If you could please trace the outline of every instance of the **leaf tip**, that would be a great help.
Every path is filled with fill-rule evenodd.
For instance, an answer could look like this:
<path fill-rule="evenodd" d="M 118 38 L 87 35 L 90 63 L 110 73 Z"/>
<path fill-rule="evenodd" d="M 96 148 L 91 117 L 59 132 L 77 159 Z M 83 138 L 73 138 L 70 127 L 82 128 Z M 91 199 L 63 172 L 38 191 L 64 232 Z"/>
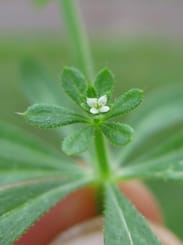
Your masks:
<path fill-rule="evenodd" d="M 26 112 L 16 112 L 14 113 L 20 116 L 25 116 Z"/>
<path fill-rule="evenodd" d="M 140 89 L 136 89 L 141 96 L 144 97 L 144 90 Z"/>
<path fill-rule="evenodd" d="M 74 154 L 70 151 L 69 151 L 64 142 L 63 140 L 61 147 L 62 151 L 67 155 L 70 156 Z"/>

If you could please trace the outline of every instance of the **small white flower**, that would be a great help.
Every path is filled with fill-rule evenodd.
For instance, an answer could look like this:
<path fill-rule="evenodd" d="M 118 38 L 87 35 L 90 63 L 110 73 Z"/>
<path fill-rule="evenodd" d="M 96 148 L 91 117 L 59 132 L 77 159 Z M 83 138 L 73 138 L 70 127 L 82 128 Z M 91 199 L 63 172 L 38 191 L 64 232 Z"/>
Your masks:
<path fill-rule="evenodd" d="M 102 96 L 99 98 L 87 98 L 87 103 L 91 109 L 90 110 L 91 113 L 94 114 L 104 113 L 109 111 L 110 109 L 110 107 L 108 106 L 106 106 L 107 100 L 107 96 L 105 95 L 103 96 Z"/>

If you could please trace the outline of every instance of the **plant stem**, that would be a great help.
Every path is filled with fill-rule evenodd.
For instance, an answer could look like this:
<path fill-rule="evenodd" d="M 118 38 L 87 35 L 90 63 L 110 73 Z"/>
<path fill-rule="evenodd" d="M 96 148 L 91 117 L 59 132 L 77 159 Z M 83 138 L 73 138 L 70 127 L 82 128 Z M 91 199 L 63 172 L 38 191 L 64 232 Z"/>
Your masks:
<path fill-rule="evenodd" d="M 97 167 L 98 167 L 97 171 L 99 175 L 99 178 L 103 180 L 104 179 L 108 179 L 109 177 L 111 172 L 110 167 L 108 160 L 108 158 L 106 153 L 106 149 L 103 136 L 102 133 L 98 130 L 96 130 L 95 135 L 95 145 L 97 161 L 98 161 Z"/>
<path fill-rule="evenodd" d="M 70 38 L 72 42 L 73 52 L 74 52 L 76 57 L 76 61 L 79 65 L 91 83 L 94 77 L 94 68 L 90 50 L 89 45 L 89 41 L 86 34 L 82 19 L 81 20 L 79 9 L 76 3 L 76 0 L 59 0 L 60 6 L 64 16 L 66 25 L 67 25 L 68 31 L 70 35 Z"/>
<path fill-rule="evenodd" d="M 76 3 L 76 0 L 59 0 L 60 5 L 61 9 L 62 10 L 64 15 L 65 21 L 67 25 L 70 36 L 71 41 L 72 39 L 74 49 L 77 57 L 78 62 L 89 80 L 90 83 L 93 78 L 94 74 L 93 61 L 92 63 L 91 53 L 88 40 L 82 20 L 80 16 L 79 10 Z M 104 180 L 108 178 L 109 178 L 111 171 L 106 152 L 107 152 L 106 149 L 102 133 L 98 130 L 96 130 L 95 135 L 95 146 L 96 156 L 97 160 L 96 171 L 99 176 L 100 180 Z"/>

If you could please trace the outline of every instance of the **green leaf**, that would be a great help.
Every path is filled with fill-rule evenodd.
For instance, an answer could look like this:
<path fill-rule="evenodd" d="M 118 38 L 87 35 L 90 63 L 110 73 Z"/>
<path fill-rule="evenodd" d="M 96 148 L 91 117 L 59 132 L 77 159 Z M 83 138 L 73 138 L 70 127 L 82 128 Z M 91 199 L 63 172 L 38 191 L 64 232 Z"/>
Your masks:
<path fill-rule="evenodd" d="M 121 115 L 125 114 L 136 108 L 142 102 L 143 98 L 143 94 L 144 94 L 142 90 L 138 89 L 132 89 L 128 91 L 121 96 L 115 101 L 110 110 L 109 113 L 106 114 L 106 118 L 112 118 Z"/>
<path fill-rule="evenodd" d="M 20 180 L 30 179 L 40 177 L 55 175 L 69 176 L 78 175 L 83 175 L 83 169 L 75 164 L 69 159 L 64 156 L 58 151 L 45 142 L 44 142 L 39 139 L 16 127 L 0 122 L 0 171 L 1 173 L 0 184 L 12 183 Z"/>
<path fill-rule="evenodd" d="M 148 179 L 153 179 L 170 180 L 179 182 L 183 182 L 183 160 L 181 161 L 173 160 L 172 158 L 172 161 L 167 158 L 164 158 L 160 159 L 156 159 L 152 161 L 127 167 L 122 169 L 121 171 L 117 171 L 120 180 L 121 179 L 131 179 L 135 178 Z M 183 158 L 183 153 L 182 155 L 182 160 Z"/>
<path fill-rule="evenodd" d="M 124 166 L 122 171 L 117 171 L 119 175 L 123 178 L 142 178 L 159 179 L 179 181 L 183 181 L 183 163 L 182 165 L 183 157 L 183 132 L 178 132 L 171 136 L 168 136 L 161 141 L 156 146 L 139 157 L 135 158 L 131 163 L 135 163 L 134 165 L 124 168 Z"/>
<path fill-rule="evenodd" d="M 91 84 L 89 84 L 87 89 L 86 96 L 89 98 L 96 98 L 97 96 L 95 89 Z"/>
<path fill-rule="evenodd" d="M 81 105 L 83 101 L 83 96 L 87 95 L 86 94 L 87 88 L 87 84 L 86 80 L 84 76 L 78 69 L 71 67 L 65 67 L 61 76 L 63 87 L 65 91 L 77 104 Z"/>
<path fill-rule="evenodd" d="M 75 123 L 82 123 L 86 122 L 86 119 L 80 115 L 79 115 L 64 108 L 56 105 L 39 104 L 35 104 L 27 109 L 27 111 L 23 113 L 22 114 L 30 124 L 36 127 L 43 128 L 53 128 L 67 125 Z"/>
<path fill-rule="evenodd" d="M 108 95 L 106 96 L 110 99 L 113 86 L 114 82 L 114 77 L 112 73 L 107 69 L 106 68 L 102 70 L 97 74 L 96 79 L 94 85 L 96 89 L 97 95 L 98 98 L 104 95 Z"/>
<path fill-rule="evenodd" d="M 52 169 L 59 169 L 60 164 L 60 160 L 67 160 L 60 153 L 49 145 L 32 135 L 17 127 L 0 122 L 0 169 L 10 167 L 13 169 L 17 169 L 20 165 L 20 167 L 28 167 L 26 168 L 32 167 Z"/>
<path fill-rule="evenodd" d="M 177 156 L 179 154 L 177 153 L 183 151 L 183 131 L 179 132 L 175 132 L 175 134 L 171 135 L 169 135 L 161 140 L 161 142 L 158 142 L 155 146 L 151 148 L 151 151 L 144 152 L 144 154 L 143 154 L 137 158 L 136 159 L 135 161 L 142 162 L 152 159 L 156 158 L 161 158 L 165 156 L 166 156 L 169 158 L 173 156 L 173 155 Z"/>
<path fill-rule="evenodd" d="M 30 102 L 31 104 L 38 103 L 51 104 L 55 104 L 60 105 L 64 107 L 68 107 L 72 108 L 72 104 L 68 97 L 64 92 L 57 78 L 58 77 L 53 76 L 53 74 L 49 72 L 49 68 L 48 67 L 41 64 L 36 60 L 32 59 L 27 59 L 25 60 L 24 60 L 21 66 L 21 70 L 22 84 L 23 92 L 26 96 Z M 67 135 L 68 133 L 68 129 L 66 128 L 56 128 L 53 132 L 57 134 L 57 136 L 62 135 Z M 69 132 L 72 130 L 70 127 Z"/>
<path fill-rule="evenodd" d="M 18 238 L 42 215 L 49 209 L 55 205 L 58 201 L 71 192 L 87 184 L 88 184 L 89 180 L 85 178 L 86 179 L 74 180 L 69 180 L 65 181 L 61 180 L 56 181 L 56 180 L 31 184 L 27 184 L 23 186 L 17 186 L 12 188 L 4 189 L 0 190 L 0 238 L 1 244 L 6 245 L 10 245 Z"/>
<path fill-rule="evenodd" d="M 63 150 L 66 154 L 71 155 L 80 153 L 86 151 L 89 146 L 89 144 L 93 138 L 94 130 L 93 128 L 89 126 L 89 127 L 82 128 L 78 131 L 77 131 L 71 135 L 70 135 L 64 139 L 62 147 Z"/>
<path fill-rule="evenodd" d="M 27 169 L 25 166 L 25 168 L 17 169 L 12 168 L 11 163 L 10 166 L 6 168 L 0 169 L 0 185 L 1 187 L 5 185 L 18 184 L 23 183 L 23 181 L 32 181 L 43 180 L 46 178 L 69 177 L 73 176 L 70 174 L 66 174 L 66 171 L 63 172 L 56 170 L 49 169 L 51 170 L 45 169 L 31 168 Z M 82 175 L 78 173 L 78 177 L 84 176 L 84 172 Z M 77 175 L 75 172 L 75 176 L 77 176 Z"/>
<path fill-rule="evenodd" d="M 35 60 L 25 60 L 22 64 L 21 68 L 21 72 L 22 82 L 23 91 L 31 103 L 31 104 L 36 103 L 57 104 L 64 106 L 69 104 L 68 103 L 67 98 L 63 92 L 61 87 L 58 81 L 54 78 L 52 74 L 50 74 L 49 69 Z"/>
<path fill-rule="evenodd" d="M 132 128 L 128 125 L 119 123 L 111 122 L 102 124 L 102 130 L 103 132 L 106 136 L 113 144 L 120 145 L 124 145 L 130 142 L 132 138 L 132 136 L 134 132 Z"/>
<path fill-rule="evenodd" d="M 144 244 L 153 245 L 160 245 L 160 243 L 152 232 L 148 225 L 144 219 L 137 211 L 132 205 L 115 186 L 111 185 L 106 185 L 106 203 L 105 218 L 105 222 L 104 235 L 105 245 L 119 245 L 123 244 L 128 245 L 140 245 Z"/>
<path fill-rule="evenodd" d="M 7 143 L 5 143 L 6 141 L 9 143 L 13 143 L 16 145 L 20 145 L 31 149 L 47 155 L 53 155 L 58 157 L 61 158 L 61 156 L 60 151 L 59 151 L 56 149 L 50 144 L 45 141 L 42 140 L 34 135 L 27 132 L 23 129 L 5 122 L 0 121 L 0 139 L 4 145 Z M 4 147 L 3 150 L 4 151 L 1 151 L 0 152 L 5 153 L 6 151 Z M 2 144 L 0 148 L 0 150 L 2 149 L 3 144 Z"/>
<path fill-rule="evenodd" d="M 139 126 L 140 126 L 142 120 L 146 119 L 148 115 L 149 116 L 153 113 L 160 110 L 163 112 L 163 108 L 165 108 L 172 105 L 176 106 L 178 103 L 182 104 L 183 102 L 182 92 L 183 86 L 175 84 L 176 85 L 169 85 L 165 84 L 167 85 L 150 92 L 146 98 L 144 103 L 132 114 L 130 114 L 130 121 L 133 122 Z"/>
<path fill-rule="evenodd" d="M 176 87 L 172 87 L 168 88 L 168 87 L 153 92 L 149 97 L 148 96 L 146 101 L 133 115 L 129 122 L 135 129 L 136 134 L 131 144 L 127 146 L 123 152 L 119 156 L 119 161 L 123 164 L 131 161 L 146 154 L 151 152 L 160 142 L 168 140 L 169 136 L 175 134 L 176 130 L 180 130 L 182 128 L 183 116 L 182 110 L 183 106 L 182 86 Z"/>

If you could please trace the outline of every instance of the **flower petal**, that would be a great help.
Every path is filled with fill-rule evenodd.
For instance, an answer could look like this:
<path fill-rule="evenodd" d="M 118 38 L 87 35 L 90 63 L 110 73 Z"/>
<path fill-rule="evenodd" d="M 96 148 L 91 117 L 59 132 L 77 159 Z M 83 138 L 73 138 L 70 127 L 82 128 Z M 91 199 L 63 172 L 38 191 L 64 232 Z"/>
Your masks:
<path fill-rule="evenodd" d="M 98 99 L 96 98 L 87 98 L 87 104 L 91 107 L 95 107 L 98 101 Z"/>
<path fill-rule="evenodd" d="M 90 109 L 90 112 L 93 114 L 98 114 L 99 112 L 99 110 L 93 107 L 93 108 Z"/>
<path fill-rule="evenodd" d="M 99 111 L 105 113 L 103 112 L 107 112 L 111 109 L 110 108 L 109 106 L 104 106 L 102 107 L 101 107 Z"/>
<path fill-rule="evenodd" d="M 98 103 L 103 106 L 107 103 L 107 96 L 105 95 L 103 96 L 102 96 L 98 99 Z"/>

